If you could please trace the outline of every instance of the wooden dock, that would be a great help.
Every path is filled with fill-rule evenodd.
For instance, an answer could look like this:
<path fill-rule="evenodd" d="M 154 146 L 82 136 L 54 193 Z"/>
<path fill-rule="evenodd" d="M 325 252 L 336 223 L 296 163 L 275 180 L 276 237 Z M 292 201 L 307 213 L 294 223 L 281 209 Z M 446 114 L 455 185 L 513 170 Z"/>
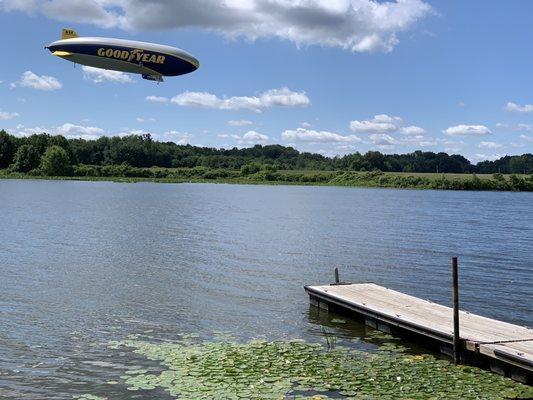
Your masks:
<path fill-rule="evenodd" d="M 340 312 L 348 312 L 363 319 L 365 324 L 379 330 L 400 335 L 405 334 L 425 343 L 439 346 L 441 352 L 451 355 L 454 337 L 453 326 L 453 312 L 451 308 L 370 283 L 361 284 L 337 284 L 318 286 L 306 286 L 305 290 L 309 295 L 312 304 L 323 309 Z M 460 310 L 460 345 L 461 359 L 465 362 L 489 368 L 493 371 L 513 378 L 522 382 L 531 384 L 533 375 L 533 329 L 515 325 L 469 313 Z"/>

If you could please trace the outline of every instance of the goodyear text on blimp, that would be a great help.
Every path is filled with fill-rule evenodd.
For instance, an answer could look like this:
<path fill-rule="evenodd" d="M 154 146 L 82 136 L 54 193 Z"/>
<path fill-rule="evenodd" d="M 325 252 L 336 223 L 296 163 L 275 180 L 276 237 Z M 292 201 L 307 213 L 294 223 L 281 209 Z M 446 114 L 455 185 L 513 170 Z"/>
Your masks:
<path fill-rule="evenodd" d="M 134 49 L 130 51 L 126 50 L 121 50 L 109 48 L 100 48 L 96 51 L 98 56 L 124 60 L 128 62 L 148 62 L 158 64 L 164 64 L 165 60 L 165 56 L 147 53 L 140 49 Z"/>

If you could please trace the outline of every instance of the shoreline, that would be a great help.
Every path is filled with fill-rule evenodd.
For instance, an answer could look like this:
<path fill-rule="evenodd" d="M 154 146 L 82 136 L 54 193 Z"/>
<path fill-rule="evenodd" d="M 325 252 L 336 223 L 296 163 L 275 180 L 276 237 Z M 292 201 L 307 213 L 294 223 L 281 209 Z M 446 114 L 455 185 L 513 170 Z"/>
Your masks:
<path fill-rule="evenodd" d="M 281 179 L 265 179 L 264 175 L 260 177 L 253 176 L 241 176 L 208 178 L 199 176 L 195 177 L 150 177 L 128 176 L 53 176 L 31 175 L 19 173 L 4 173 L 0 172 L 0 179 L 11 180 L 28 180 L 73 181 L 131 183 L 139 183 L 143 182 L 176 184 L 191 183 L 233 184 L 246 185 L 301 186 L 351 187 L 372 188 L 399 189 L 474 191 L 527 192 L 533 191 L 533 176 L 524 175 L 513 178 L 518 181 L 519 185 L 513 185 L 510 178 L 496 179 L 486 176 L 479 177 L 471 174 L 465 174 L 461 176 L 457 174 L 427 174 L 389 173 L 337 171 L 330 173 L 332 179 L 317 181 L 283 179 L 289 176 L 294 172 L 282 174 L 277 173 Z M 308 173 L 316 172 L 326 174 L 328 173 L 323 171 L 304 171 Z"/>

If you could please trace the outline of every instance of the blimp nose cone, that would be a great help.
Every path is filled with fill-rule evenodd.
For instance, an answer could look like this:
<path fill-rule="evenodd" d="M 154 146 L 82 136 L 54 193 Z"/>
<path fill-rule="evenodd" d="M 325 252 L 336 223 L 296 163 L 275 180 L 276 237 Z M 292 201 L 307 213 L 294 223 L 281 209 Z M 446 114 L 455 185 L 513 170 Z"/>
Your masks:
<path fill-rule="evenodd" d="M 50 52 L 54 52 L 58 47 L 55 43 L 54 41 L 53 43 L 51 43 L 45 46 L 45 49 L 49 50 Z"/>

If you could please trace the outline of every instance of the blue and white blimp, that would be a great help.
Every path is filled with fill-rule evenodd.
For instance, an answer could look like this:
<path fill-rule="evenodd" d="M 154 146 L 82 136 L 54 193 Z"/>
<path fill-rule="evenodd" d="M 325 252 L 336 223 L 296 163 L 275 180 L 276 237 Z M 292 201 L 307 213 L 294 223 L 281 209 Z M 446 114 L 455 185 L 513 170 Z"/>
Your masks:
<path fill-rule="evenodd" d="M 190 73 L 199 68 L 199 60 L 183 50 L 170 46 L 144 42 L 111 38 L 91 37 L 79 37 L 73 29 L 63 29 L 61 39 L 45 47 L 54 55 L 75 63 L 103 69 L 139 74 L 145 79 L 162 82 L 164 76 L 176 76 Z"/>

